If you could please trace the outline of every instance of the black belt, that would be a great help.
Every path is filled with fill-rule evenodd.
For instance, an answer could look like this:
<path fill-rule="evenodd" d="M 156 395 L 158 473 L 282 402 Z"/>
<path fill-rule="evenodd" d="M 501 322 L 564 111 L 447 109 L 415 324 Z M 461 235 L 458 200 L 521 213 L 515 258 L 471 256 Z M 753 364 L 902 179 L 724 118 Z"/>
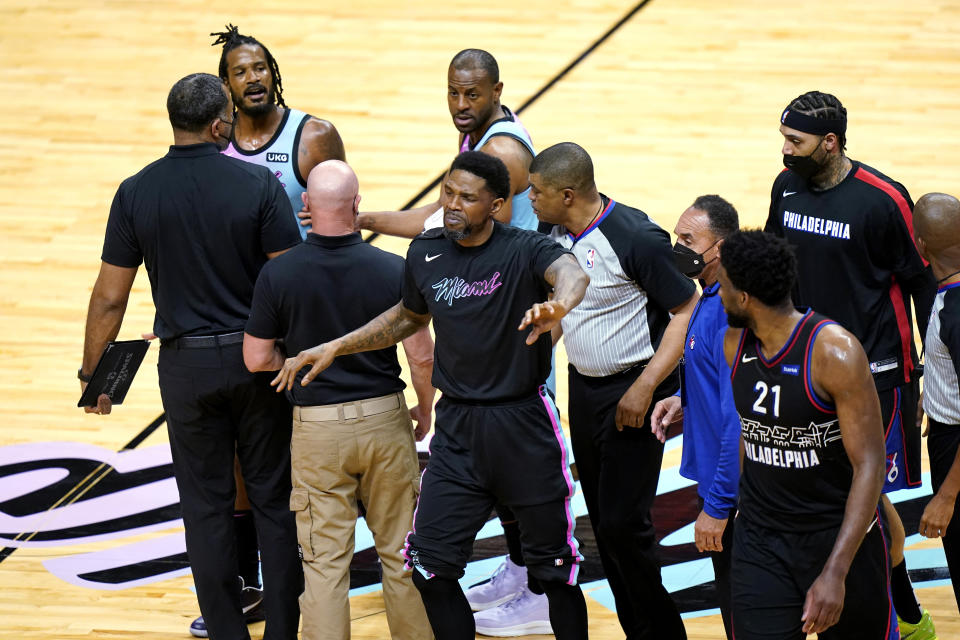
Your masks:
<path fill-rule="evenodd" d="M 163 342 L 163 346 L 169 346 L 180 349 L 209 348 L 238 344 L 243 342 L 244 331 L 238 331 L 236 332 L 205 336 L 185 336 L 169 340 Z"/>
<path fill-rule="evenodd" d="M 960 424 L 953 424 L 943 423 L 935 420 L 927 415 L 929 425 L 932 429 L 945 430 L 956 430 L 960 428 Z"/>

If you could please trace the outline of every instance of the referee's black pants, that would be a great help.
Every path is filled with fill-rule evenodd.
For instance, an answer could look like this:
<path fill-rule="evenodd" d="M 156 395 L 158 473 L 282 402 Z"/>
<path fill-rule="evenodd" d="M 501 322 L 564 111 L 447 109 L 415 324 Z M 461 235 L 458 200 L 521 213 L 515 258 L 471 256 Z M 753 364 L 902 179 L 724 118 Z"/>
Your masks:
<path fill-rule="evenodd" d="M 571 364 L 569 370 L 569 414 L 571 441 L 580 482 L 596 539 L 603 568 L 615 599 L 617 614 L 628 640 L 655 638 L 684 639 L 686 635 L 678 609 L 662 583 L 654 529 L 650 512 L 656 493 L 664 447 L 649 429 L 650 412 L 657 401 L 675 393 L 679 384 L 675 371 L 656 390 L 642 427 L 616 431 L 615 416 L 618 402 L 641 373 L 640 366 L 606 377 L 581 376 Z"/>
<path fill-rule="evenodd" d="M 935 494 L 939 490 L 946 478 L 955 460 L 960 443 L 960 425 L 952 425 L 939 422 L 928 417 L 929 431 L 927 443 L 932 485 Z M 947 527 L 947 534 L 941 538 L 957 604 L 960 608 L 960 499 L 958 499 L 953 515 Z"/>
<path fill-rule="evenodd" d="M 296 640 L 299 620 L 298 597 L 302 590 L 302 571 L 298 555 L 294 514 L 290 510 L 290 467 L 291 409 L 285 398 L 269 387 L 270 373 L 250 374 L 243 364 L 241 344 L 204 348 L 178 348 L 174 345 L 162 345 L 159 360 L 159 382 L 166 418 L 185 531 L 186 544 L 201 612 L 212 640 L 247 640 L 249 636 L 241 609 L 233 518 L 235 491 L 233 460 L 236 452 L 253 512 L 261 554 L 266 621 L 265 640 Z"/>

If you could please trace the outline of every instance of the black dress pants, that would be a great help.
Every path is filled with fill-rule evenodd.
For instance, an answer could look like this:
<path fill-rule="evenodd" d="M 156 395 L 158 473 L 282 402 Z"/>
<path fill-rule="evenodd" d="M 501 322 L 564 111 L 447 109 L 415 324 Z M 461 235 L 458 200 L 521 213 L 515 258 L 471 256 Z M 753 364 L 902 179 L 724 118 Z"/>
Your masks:
<path fill-rule="evenodd" d="M 299 595 L 302 590 L 302 570 L 298 555 L 294 514 L 289 510 L 291 409 L 284 396 L 269 386 L 270 373 L 253 374 L 247 371 L 242 360 L 242 344 L 201 348 L 178 348 L 173 345 L 162 345 L 159 360 L 159 380 L 185 528 L 186 543 L 201 612 L 212 640 L 247 640 L 249 636 L 241 609 L 233 518 L 235 490 L 233 463 L 235 451 L 239 460 L 255 522 L 261 553 L 267 640 L 296 640 L 299 620 Z"/>
<path fill-rule="evenodd" d="M 571 440 L 581 486 L 597 542 L 599 555 L 616 603 L 617 614 L 628 640 L 669 638 L 673 640 L 685 639 L 686 635 L 678 609 L 662 583 L 656 549 L 655 531 L 650 512 L 656 493 L 664 447 L 649 430 L 650 412 L 657 401 L 674 393 L 679 383 L 676 373 L 671 374 L 655 392 L 642 428 L 616 429 L 615 416 L 618 402 L 641 373 L 640 366 L 606 377 L 584 377 L 571 365 L 569 369 L 569 413 Z"/>
<path fill-rule="evenodd" d="M 934 494 L 940 489 L 955 460 L 958 448 L 960 448 L 960 425 L 951 425 L 938 422 L 929 418 L 930 430 L 927 440 L 932 486 Z M 957 504 L 947 528 L 947 533 L 941 539 L 945 553 L 956 601 L 960 608 L 960 504 Z"/>

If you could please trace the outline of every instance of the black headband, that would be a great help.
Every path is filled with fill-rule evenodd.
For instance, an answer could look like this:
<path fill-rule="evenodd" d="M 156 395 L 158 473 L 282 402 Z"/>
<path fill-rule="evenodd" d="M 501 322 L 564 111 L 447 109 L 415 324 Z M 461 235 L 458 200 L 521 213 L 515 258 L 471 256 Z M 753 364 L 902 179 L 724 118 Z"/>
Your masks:
<path fill-rule="evenodd" d="M 816 135 L 825 135 L 829 133 L 833 133 L 841 136 L 845 134 L 847 124 L 846 119 L 825 119 L 807 115 L 791 109 L 789 107 L 783 111 L 781 118 L 781 123 L 788 127 L 795 129 L 799 131 Z"/>

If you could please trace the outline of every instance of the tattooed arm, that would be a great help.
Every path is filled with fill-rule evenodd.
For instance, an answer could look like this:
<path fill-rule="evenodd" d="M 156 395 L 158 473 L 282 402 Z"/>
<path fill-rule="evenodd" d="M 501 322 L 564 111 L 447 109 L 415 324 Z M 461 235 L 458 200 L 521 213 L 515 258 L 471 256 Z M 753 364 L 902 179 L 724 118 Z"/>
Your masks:
<path fill-rule="evenodd" d="M 391 346 L 412 335 L 430 322 L 431 314 L 416 314 L 408 309 L 400 302 L 372 320 L 362 327 L 342 337 L 301 352 L 296 356 L 287 359 L 277 376 L 270 384 L 277 386 L 277 392 L 291 389 L 298 371 L 305 366 L 312 365 L 310 371 L 303 376 L 300 385 L 305 386 L 332 363 L 337 356 L 381 349 Z"/>

